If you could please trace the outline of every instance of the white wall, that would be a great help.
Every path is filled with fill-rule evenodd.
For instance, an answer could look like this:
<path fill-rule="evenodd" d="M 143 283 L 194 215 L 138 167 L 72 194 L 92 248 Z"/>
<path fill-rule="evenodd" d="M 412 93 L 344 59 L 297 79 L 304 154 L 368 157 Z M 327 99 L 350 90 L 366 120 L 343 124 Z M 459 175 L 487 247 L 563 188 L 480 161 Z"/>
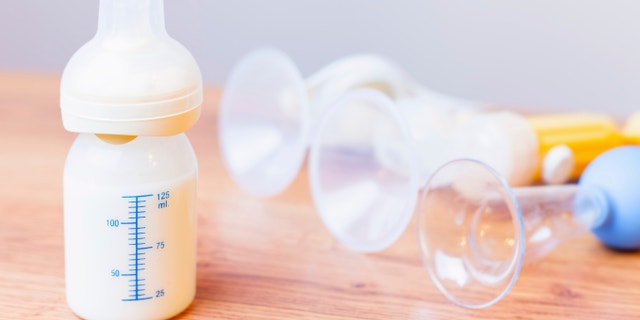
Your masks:
<path fill-rule="evenodd" d="M 331 60 L 351 53 L 372 52 L 386 54 L 403 65 L 419 80 L 437 90 L 464 97 L 532 107 L 599 110 L 621 117 L 640 108 L 640 32 L 640 2 L 631 0 L 546 0 L 524 1 L 502 0 L 395 0 L 165 0 L 167 27 L 170 33 L 189 48 L 201 65 L 205 81 L 222 84 L 237 57 L 254 48 L 265 45 L 278 47 L 289 53 L 299 64 L 304 74 L 309 74 Z M 71 53 L 95 33 L 98 0 L 0 0 L 0 70 L 44 70 L 60 72 Z"/>

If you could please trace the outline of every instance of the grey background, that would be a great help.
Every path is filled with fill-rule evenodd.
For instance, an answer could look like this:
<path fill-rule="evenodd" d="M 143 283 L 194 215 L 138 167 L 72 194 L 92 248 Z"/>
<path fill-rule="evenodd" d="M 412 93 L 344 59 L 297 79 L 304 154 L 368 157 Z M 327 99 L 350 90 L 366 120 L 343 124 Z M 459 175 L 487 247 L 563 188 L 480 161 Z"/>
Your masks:
<path fill-rule="evenodd" d="M 352 53 L 373 52 L 384 54 L 396 60 L 420 81 L 438 91 L 463 97 L 532 108 L 563 110 L 598 110 L 622 117 L 640 108 L 640 2 L 631 0 L 537 0 L 533 1 L 495 0 L 464 1 L 460 0 L 379 0 L 165 0 L 165 6 L 168 32 L 189 48 L 199 62 L 206 82 L 213 84 L 223 83 L 234 63 L 242 54 L 261 46 L 275 46 L 287 52 L 299 65 L 304 74 L 308 75 L 332 60 Z M 0 70 L 60 73 L 71 54 L 94 34 L 96 28 L 98 0 L 0 0 Z"/>

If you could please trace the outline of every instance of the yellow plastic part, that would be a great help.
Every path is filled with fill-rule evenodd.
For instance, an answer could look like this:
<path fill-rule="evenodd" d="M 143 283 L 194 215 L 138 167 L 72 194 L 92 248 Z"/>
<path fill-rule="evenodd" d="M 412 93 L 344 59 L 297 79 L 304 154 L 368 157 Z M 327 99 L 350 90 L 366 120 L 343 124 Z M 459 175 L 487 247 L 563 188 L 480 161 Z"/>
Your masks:
<path fill-rule="evenodd" d="M 570 176 L 572 180 L 577 179 L 589 163 L 600 154 L 611 149 L 629 143 L 613 119 L 605 115 L 585 113 L 568 113 L 564 114 L 542 115 L 526 117 L 538 138 L 539 146 L 540 164 L 550 149 L 559 145 L 565 145 L 571 149 L 575 158 L 575 165 Z M 640 113 L 636 127 L 638 141 L 640 141 Z M 540 167 L 535 176 L 535 181 L 540 181 Z"/>

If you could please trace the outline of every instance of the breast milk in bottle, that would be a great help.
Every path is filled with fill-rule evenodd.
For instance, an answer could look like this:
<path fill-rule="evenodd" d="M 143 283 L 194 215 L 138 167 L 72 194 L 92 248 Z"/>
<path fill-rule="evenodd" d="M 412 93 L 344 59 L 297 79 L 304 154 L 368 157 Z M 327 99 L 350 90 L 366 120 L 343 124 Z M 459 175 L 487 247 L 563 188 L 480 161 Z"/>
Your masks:
<path fill-rule="evenodd" d="M 64 194 L 65 260 L 66 292 L 68 306 L 80 317 L 90 319 L 160 319 L 172 317 L 187 308 L 194 299 L 196 284 L 196 213 L 197 161 L 192 147 L 184 133 L 198 120 L 202 99 L 202 82 L 199 69 L 191 54 L 164 31 L 163 0 L 100 0 L 99 26 L 96 35 L 73 55 L 66 67 L 61 82 L 61 111 L 65 130 L 80 133 L 72 146 L 65 164 L 63 184 Z"/>

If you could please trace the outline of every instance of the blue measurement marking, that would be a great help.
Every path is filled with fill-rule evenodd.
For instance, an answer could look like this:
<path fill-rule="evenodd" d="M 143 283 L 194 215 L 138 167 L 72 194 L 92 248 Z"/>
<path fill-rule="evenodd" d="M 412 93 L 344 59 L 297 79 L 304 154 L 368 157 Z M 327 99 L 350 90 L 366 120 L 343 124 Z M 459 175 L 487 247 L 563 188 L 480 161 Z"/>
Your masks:
<path fill-rule="evenodd" d="M 145 213 L 145 198 L 152 197 L 153 194 L 125 196 L 121 197 L 129 200 L 129 215 L 128 220 L 132 220 L 120 223 L 128 226 L 128 234 L 129 246 L 133 247 L 134 252 L 128 254 L 129 258 L 129 272 L 121 274 L 121 276 L 133 277 L 129 281 L 129 295 L 121 301 L 139 301 L 152 299 L 152 296 L 145 295 L 145 279 L 141 277 L 141 271 L 146 270 L 144 261 L 146 260 L 144 250 L 152 249 L 152 246 L 145 246 L 146 232 L 142 231 L 147 227 L 141 225 L 141 220 L 146 218 Z"/>

